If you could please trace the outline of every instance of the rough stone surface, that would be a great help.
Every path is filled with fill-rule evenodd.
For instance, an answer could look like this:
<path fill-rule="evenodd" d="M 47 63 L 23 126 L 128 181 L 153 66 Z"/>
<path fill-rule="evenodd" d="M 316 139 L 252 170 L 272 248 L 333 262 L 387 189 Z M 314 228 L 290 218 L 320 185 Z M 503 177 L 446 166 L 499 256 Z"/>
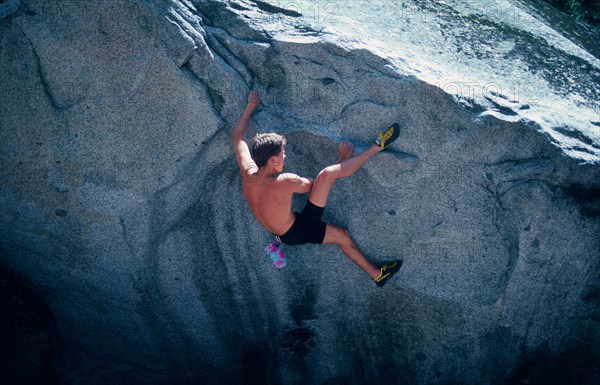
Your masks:
<path fill-rule="evenodd" d="M 57 374 L 65 383 L 111 384 L 342 384 L 384 383 L 411 384 L 596 383 L 600 378 L 600 198 L 599 133 L 592 126 L 569 126 L 569 104 L 559 96 L 543 97 L 557 106 L 551 122 L 566 123 L 559 137 L 554 126 L 519 115 L 528 108 L 500 96 L 488 102 L 461 99 L 363 45 L 344 40 L 303 21 L 307 9 L 260 1 L 205 2 L 180 0 L 91 2 L 25 0 L 0 3 L 0 195 L 1 267 L 28 280 L 48 306 L 62 357 Z M 288 137 L 288 169 L 310 177 L 336 159 L 336 143 L 343 138 L 365 148 L 372 140 L 374 131 L 396 120 L 402 124 L 401 138 L 392 150 L 378 155 L 353 177 L 335 185 L 324 219 L 348 227 L 356 242 L 375 263 L 399 256 L 405 261 L 397 279 L 380 290 L 334 246 L 287 247 L 288 265 L 279 271 L 263 259 L 262 249 L 271 239 L 252 216 L 242 195 L 229 135 L 251 88 L 259 91 L 263 102 L 249 132 L 280 131 Z M 536 53 L 538 62 L 563 48 L 551 42 L 569 39 L 583 51 L 552 89 L 586 93 L 586 106 L 599 104 L 597 47 L 586 43 L 596 33 L 564 22 Z M 474 35 L 451 34 L 461 11 L 449 6 L 438 8 L 452 42 L 442 57 L 463 46 L 482 67 L 495 59 Z M 562 15 L 545 8 L 537 14 L 530 32 L 562 20 Z M 514 27 L 486 35 L 490 47 L 502 47 L 503 38 L 525 35 Z M 566 78 L 591 80 L 584 88 L 559 83 Z M 484 17 L 468 17 L 474 27 L 494 28 Z M 415 8 L 431 10 L 433 1 L 414 0 Z M 528 72 L 535 72 L 534 62 L 518 52 Z M 511 6 L 535 12 L 529 3 L 512 1 Z M 300 207 L 306 197 L 297 197 L 294 206 Z"/>

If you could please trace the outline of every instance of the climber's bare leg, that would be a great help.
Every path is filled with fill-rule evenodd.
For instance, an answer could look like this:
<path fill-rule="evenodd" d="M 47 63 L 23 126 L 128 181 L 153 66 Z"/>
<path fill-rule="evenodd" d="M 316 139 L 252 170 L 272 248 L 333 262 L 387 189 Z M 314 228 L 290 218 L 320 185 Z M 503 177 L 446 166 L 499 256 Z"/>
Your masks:
<path fill-rule="evenodd" d="M 336 180 L 353 175 L 357 170 L 373 156 L 378 152 L 382 150 L 379 146 L 373 145 L 363 152 L 352 157 L 348 157 L 352 154 L 353 146 L 350 142 L 342 142 L 338 147 L 339 156 L 340 162 L 334 165 L 328 166 L 319 173 L 314 183 L 309 196 L 309 201 L 315 205 L 321 207 L 325 207 L 330 192 Z"/>
<path fill-rule="evenodd" d="M 368 261 L 355 244 L 351 238 L 347 229 L 332 225 L 327 224 L 325 237 L 323 243 L 326 244 L 337 244 L 342 250 L 346 256 L 360 267 L 374 280 L 380 277 L 381 273 L 381 270 Z"/>

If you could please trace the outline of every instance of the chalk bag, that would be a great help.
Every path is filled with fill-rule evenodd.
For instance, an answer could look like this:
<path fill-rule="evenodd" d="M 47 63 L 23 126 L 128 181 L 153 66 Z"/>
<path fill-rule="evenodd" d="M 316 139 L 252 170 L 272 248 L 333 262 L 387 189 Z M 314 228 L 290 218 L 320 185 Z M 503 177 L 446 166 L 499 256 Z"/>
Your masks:
<path fill-rule="evenodd" d="M 282 244 L 278 242 L 273 242 L 268 245 L 265 249 L 266 258 L 270 260 L 277 268 L 281 268 L 285 266 L 286 262 Z"/>

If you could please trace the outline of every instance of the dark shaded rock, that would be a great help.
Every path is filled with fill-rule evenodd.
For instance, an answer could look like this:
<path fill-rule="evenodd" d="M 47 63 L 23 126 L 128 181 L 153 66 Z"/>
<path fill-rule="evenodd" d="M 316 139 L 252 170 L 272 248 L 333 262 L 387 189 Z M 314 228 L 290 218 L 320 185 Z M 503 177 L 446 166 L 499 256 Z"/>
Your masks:
<path fill-rule="evenodd" d="M 575 201 L 579 205 L 581 214 L 590 217 L 598 217 L 600 214 L 600 187 L 594 186 L 587 187 L 579 184 L 568 186 L 564 189 Z"/>
<path fill-rule="evenodd" d="M 253 3 L 261 10 L 270 13 L 279 13 L 284 15 L 293 17 L 297 17 L 301 16 L 301 13 L 288 9 L 275 6 L 263 1 L 252 0 Z"/>
<path fill-rule="evenodd" d="M 548 347 L 541 347 L 532 352 L 525 352 L 519 361 L 519 365 L 513 375 L 505 383 L 516 384 L 547 385 L 572 384 L 591 385 L 596 383 L 600 376 L 600 367 L 598 364 L 600 357 L 598 350 L 588 345 L 585 340 L 581 340 L 563 348 L 559 354 L 550 353 Z"/>
<path fill-rule="evenodd" d="M 66 217 L 68 213 L 66 210 L 62 209 L 57 209 L 55 213 L 57 216 L 62 217 Z"/>
<path fill-rule="evenodd" d="M 0 267 L 0 383 L 7 384 L 47 384 L 52 385 L 66 383 L 66 377 L 63 371 L 64 349 L 55 316 L 50 309 L 31 288 L 30 284 L 19 279 Z"/>

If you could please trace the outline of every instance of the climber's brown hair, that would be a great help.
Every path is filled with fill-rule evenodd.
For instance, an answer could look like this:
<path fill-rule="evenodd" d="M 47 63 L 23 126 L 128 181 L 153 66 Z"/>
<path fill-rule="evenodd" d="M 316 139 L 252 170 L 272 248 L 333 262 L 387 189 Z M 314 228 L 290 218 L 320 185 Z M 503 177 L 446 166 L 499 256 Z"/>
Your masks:
<path fill-rule="evenodd" d="M 260 133 L 255 135 L 252 141 L 250 152 L 254 161 L 259 168 L 266 166 L 270 157 L 279 155 L 283 147 L 287 142 L 285 137 L 279 134 L 273 133 Z"/>

